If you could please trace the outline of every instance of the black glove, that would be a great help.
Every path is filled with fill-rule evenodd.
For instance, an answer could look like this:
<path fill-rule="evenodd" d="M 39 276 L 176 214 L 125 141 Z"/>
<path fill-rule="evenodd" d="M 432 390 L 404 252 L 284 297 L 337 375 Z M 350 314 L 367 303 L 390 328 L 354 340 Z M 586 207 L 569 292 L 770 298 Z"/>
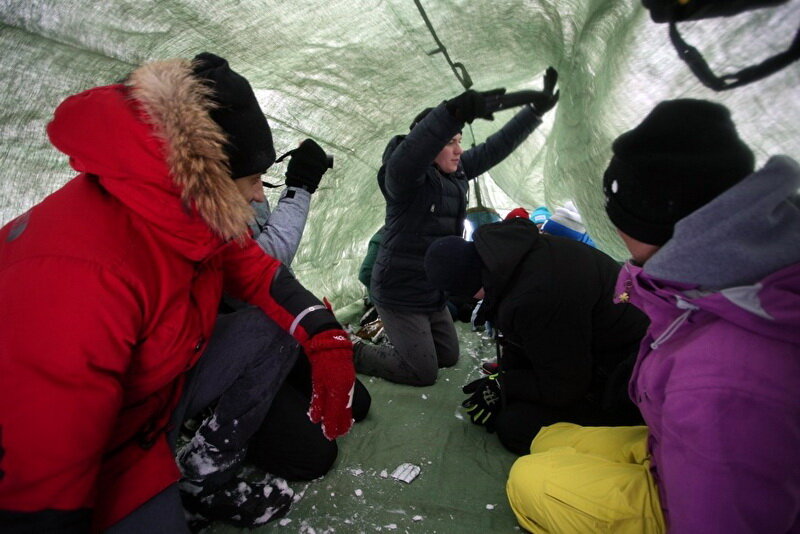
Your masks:
<path fill-rule="evenodd" d="M 467 123 L 471 123 L 477 118 L 482 118 L 488 120 L 493 120 L 493 113 L 488 109 L 486 100 L 504 94 L 506 90 L 503 88 L 498 88 L 490 91 L 480 92 L 472 90 L 468 90 L 454 98 L 447 101 L 445 105 L 450 114 L 459 120 Z"/>
<path fill-rule="evenodd" d="M 489 432 L 494 432 L 495 417 L 500 411 L 502 407 L 500 387 L 498 380 L 498 374 L 494 374 L 487 377 L 478 379 L 464 386 L 461 390 L 466 394 L 471 394 L 469 398 L 462 403 L 473 424 L 485 426 Z"/>
<path fill-rule="evenodd" d="M 543 116 L 548 111 L 553 108 L 559 99 L 560 91 L 553 93 L 558 79 L 558 72 L 552 67 L 548 67 L 544 76 L 544 89 L 540 92 L 536 92 L 534 99 L 531 105 L 539 116 Z"/>
<path fill-rule="evenodd" d="M 315 192 L 318 186 L 322 176 L 329 168 L 328 157 L 324 151 L 316 142 L 311 139 L 306 139 L 301 143 L 299 147 L 290 152 L 291 158 L 287 167 L 285 182 L 287 186 L 302 187 L 311 193 Z"/>

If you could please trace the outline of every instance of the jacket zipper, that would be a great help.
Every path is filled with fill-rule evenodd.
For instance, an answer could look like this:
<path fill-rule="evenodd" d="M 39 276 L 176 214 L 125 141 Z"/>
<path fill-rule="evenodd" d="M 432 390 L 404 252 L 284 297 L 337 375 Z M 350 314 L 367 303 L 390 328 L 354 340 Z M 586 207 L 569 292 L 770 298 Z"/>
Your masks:
<path fill-rule="evenodd" d="M 676 306 L 680 309 L 686 310 L 682 314 L 675 319 L 650 345 L 650 348 L 654 350 L 658 348 L 670 339 L 675 333 L 688 319 L 692 312 L 699 308 L 678 297 L 675 298 L 677 299 Z"/>

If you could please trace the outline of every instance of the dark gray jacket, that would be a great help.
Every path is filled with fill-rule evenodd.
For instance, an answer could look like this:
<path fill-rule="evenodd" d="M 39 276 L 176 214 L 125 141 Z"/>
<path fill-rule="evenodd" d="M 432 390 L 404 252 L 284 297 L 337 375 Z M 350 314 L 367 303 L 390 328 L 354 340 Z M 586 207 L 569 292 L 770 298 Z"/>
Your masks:
<path fill-rule="evenodd" d="M 452 116 L 442 103 L 431 111 L 407 136 L 396 136 L 389 142 L 383 156 L 383 164 L 378 173 L 378 184 L 386 200 L 385 234 L 372 273 L 371 294 L 376 304 L 392 309 L 415 312 L 430 312 L 442 310 L 446 296 L 427 281 L 423 263 L 425 253 L 429 245 L 438 238 L 450 235 L 462 235 L 467 201 L 468 181 L 487 171 L 507 157 L 541 122 L 539 116 L 527 106 L 520 111 L 505 125 L 483 143 L 463 153 L 458 170 L 449 174 L 442 173 L 432 164 L 435 158 L 452 137 L 462 130 L 463 123 Z"/>

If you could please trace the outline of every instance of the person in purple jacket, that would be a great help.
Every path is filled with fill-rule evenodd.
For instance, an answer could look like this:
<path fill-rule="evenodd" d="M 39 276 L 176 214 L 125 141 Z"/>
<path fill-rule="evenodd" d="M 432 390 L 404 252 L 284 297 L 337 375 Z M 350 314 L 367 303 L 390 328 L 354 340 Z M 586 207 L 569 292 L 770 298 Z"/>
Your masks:
<path fill-rule="evenodd" d="M 592 428 L 560 423 L 543 429 L 531 443 L 531 455 L 520 458 L 511 471 L 506 492 L 520 524 L 532 532 L 591 532 L 603 527 L 615 532 L 672 532 L 685 533 L 800 532 L 800 286 L 800 165 L 788 156 L 773 156 L 755 173 L 753 153 L 739 138 L 727 108 L 716 103 L 686 99 L 661 102 L 637 127 L 617 138 L 603 182 L 607 214 L 632 255 L 617 280 L 616 301 L 633 303 L 648 315 L 652 323 L 643 341 L 628 389 L 648 427 Z"/>

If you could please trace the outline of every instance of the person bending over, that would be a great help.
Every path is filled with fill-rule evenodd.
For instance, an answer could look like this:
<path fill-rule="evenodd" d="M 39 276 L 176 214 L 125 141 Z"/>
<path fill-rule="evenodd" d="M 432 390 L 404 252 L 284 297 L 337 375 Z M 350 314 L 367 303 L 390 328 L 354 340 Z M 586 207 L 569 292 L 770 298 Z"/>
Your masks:
<path fill-rule="evenodd" d="M 626 390 L 637 348 L 647 328 L 648 320 L 642 312 L 630 305 L 613 303 L 614 285 L 621 266 L 600 250 L 572 240 L 540 233 L 535 223 L 526 218 L 514 219 L 482 226 L 476 232 L 472 243 L 454 236 L 442 238 L 430 246 L 425 258 L 425 266 L 429 281 L 439 289 L 457 295 L 475 295 L 483 300 L 480 312 L 500 333 L 500 355 L 497 373 L 468 384 L 463 391 L 471 394 L 464 404 L 472 421 L 496 432 L 503 445 L 516 454 L 527 454 L 533 438 L 543 426 L 562 421 L 590 424 L 640 424 L 642 420 L 637 410 L 627 397 Z"/>

